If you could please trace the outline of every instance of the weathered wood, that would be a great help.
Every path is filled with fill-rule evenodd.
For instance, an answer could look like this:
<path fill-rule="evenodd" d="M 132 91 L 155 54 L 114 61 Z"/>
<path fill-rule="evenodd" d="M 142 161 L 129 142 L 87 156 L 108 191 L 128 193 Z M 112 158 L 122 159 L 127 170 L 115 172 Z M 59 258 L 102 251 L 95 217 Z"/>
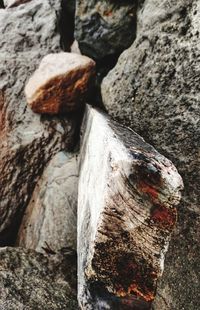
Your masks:
<path fill-rule="evenodd" d="M 78 207 L 78 275 L 79 279 L 78 296 L 81 309 L 149 309 L 155 296 L 157 280 L 162 275 L 164 260 L 172 230 L 176 222 L 177 212 L 175 207 L 179 202 L 181 196 L 180 192 L 183 187 L 182 180 L 176 169 L 171 162 L 161 155 L 151 146 L 144 141 L 141 137 L 131 130 L 123 127 L 95 109 L 87 106 L 82 129 L 83 133 L 81 149 Z"/>

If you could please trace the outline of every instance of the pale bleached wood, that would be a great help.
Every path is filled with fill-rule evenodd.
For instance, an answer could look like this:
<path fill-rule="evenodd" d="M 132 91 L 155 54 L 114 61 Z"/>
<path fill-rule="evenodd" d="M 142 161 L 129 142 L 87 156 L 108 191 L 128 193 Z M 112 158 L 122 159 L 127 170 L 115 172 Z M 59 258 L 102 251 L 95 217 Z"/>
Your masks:
<path fill-rule="evenodd" d="M 97 110 L 87 106 L 82 128 L 78 208 L 78 298 L 81 309 L 119 309 L 128 309 L 124 308 L 127 303 L 130 309 L 149 309 L 155 296 L 157 282 L 163 271 L 164 259 L 168 246 L 171 232 L 176 222 L 177 212 L 175 207 L 179 202 L 181 196 L 180 192 L 183 187 L 182 180 L 176 169 L 170 161 L 161 155 L 134 132 L 113 121 Z"/>

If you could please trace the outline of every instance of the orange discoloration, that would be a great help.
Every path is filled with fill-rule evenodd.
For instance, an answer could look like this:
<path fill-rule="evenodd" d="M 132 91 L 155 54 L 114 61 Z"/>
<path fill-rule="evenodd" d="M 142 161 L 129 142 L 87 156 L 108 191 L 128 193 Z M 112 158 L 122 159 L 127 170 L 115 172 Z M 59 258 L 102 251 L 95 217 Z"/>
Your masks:
<path fill-rule="evenodd" d="M 126 291 L 122 288 L 120 288 L 117 292 L 117 296 L 120 297 L 126 297 L 132 295 L 130 294 L 135 294 L 137 296 L 142 297 L 145 301 L 150 302 L 154 300 L 155 296 L 150 292 L 149 292 L 146 294 L 142 293 L 136 284 L 134 283 L 129 286 L 127 291 Z"/>
<path fill-rule="evenodd" d="M 113 11 L 109 10 L 104 12 L 104 16 L 109 16 L 107 17 L 112 16 L 112 12 Z"/>
<path fill-rule="evenodd" d="M 139 187 L 139 188 L 143 193 L 147 193 L 152 199 L 154 201 L 158 198 L 158 194 L 157 190 L 144 182 L 140 182 Z"/>
<path fill-rule="evenodd" d="M 169 209 L 163 206 L 156 206 L 152 212 L 151 215 L 151 219 L 158 227 L 168 229 L 173 227 L 176 222 L 177 218 L 177 211 L 174 207 L 174 209 Z"/>

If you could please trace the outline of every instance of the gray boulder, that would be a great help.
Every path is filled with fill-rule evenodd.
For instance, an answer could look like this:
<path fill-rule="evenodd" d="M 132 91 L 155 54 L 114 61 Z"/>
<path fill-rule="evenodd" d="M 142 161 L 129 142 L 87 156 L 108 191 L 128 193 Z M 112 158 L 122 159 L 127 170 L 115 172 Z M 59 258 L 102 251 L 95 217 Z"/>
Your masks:
<path fill-rule="evenodd" d="M 36 183 L 48 161 L 60 150 L 64 148 L 70 149 L 74 143 L 75 121 L 73 116 L 63 118 L 41 117 L 35 114 L 27 107 L 24 92 L 24 87 L 28 78 L 35 70 L 42 57 L 50 52 L 56 52 L 60 50 L 60 37 L 57 31 L 57 21 L 60 8 L 59 2 L 35 0 L 12 9 L 0 10 L 0 120 L 0 146 L 1 150 L 0 157 L 0 195 L 1 199 L 0 204 L 0 245 L 7 245 L 16 234 L 21 216 L 31 197 Z"/>
<path fill-rule="evenodd" d="M 136 40 L 130 48 L 122 54 L 115 68 L 105 78 L 102 85 L 102 95 L 105 106 L 109 113 L 123 123 L 133 128 L 149 142 L 174 162 L 184 180 L 185 190 L 179 214 L 179 222 L 173 237 L 166 262 L 166 267 L 163 280 L 158 290 L 158 299 L 154 309 L 188 310 L 199 309 L 200 305 L 198 294 L 198 284 L 200 280 L 199 259 L 198 254 L 200 250 L 199 243 L 199 237 L 200 213 L 199 209 L 200 199 L 200 173 L 199 169 L 200 161 L 199 153 L 200 143 L 200 109 L 199 105 L 200 75 L 200 49 L 199 40 L 200 18 L 200 2 L 188 0 L 170 1 L 146 0 L 139 8 L 138 15 Z"/>
<path fill-rule="evenodd" d="M 18 248 L 11 248 L 8 247 L 0 249 L 0 284 L 1 290 L 0 305 L 0 309 L 11 310 L 15 309 L 20 310 L 51 310 L 77 310 L 76 293 L 76 254 L 72 252 L 63 251 L 55 255 L 50 255 L 48 257 L 34 251 Z"/>
<path fill-rule="evenodd" d="M 78 154 L 59 152 L 49 163 L 36 187 L 31 200 L 26 210 L 18 235 L 17 245 L 23 247 L 36 250 L 42 252 L 51 248 L 54 252 L 65 247 L 70 247 L 76 250 L 77 229 L 76 225 L 77 211 L 78 185 Z"/>
<path fill-rule="evenodd" d="M 87 55 L 96 59 L 101 59 L 109 55 L 118 54 L 131 45 L 135 37 L 135 33 L 136 27 L 135 23 L 136 19 L 136 0 L 115 1 L 83 0 L 78 0 L 76 5 L 75 28 L 75 37 L 79 43 L 80 49 L 82 53 Z"/>

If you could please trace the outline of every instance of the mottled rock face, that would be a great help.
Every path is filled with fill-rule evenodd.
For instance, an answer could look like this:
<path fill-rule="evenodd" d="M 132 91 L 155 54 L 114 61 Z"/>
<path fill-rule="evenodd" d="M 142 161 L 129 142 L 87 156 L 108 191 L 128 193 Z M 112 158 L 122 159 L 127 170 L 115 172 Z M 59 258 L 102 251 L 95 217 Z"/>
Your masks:
<path fill-rule="evenodd" d="M 55 252 L 61 249 L 61 248 L 70 247 L 76 250 L 77 228 L 76 222 L 77 216 L 78 179 L 78 155 L 64 152 L 59 152 L 49 163 L 36 187 L 31 200 L 27 208 L 18 234 L 17 245 L 22 247 L 36 250 L 40 252 L 48 251 L 48 248 Z"/>
<path fill-rule="evenodd" d="M 86 100 L 92 78 L 94 78 L 95 62 L 91 59 L 85 56 L 73 53 L 59 53 L 57 54 L 49 54 L 43 58 L 38 69 L 34 73 L 29 80 L 25 88 L 25 93 L 27 101 L 32 110 L 37 113 L 48 114 L 57 114 L 71 112 L 78 109 L 82 103 Z"/>
<path fill-rule="evenodd" d="M 27 309 L 47 310 L 51 309 L 60 310 L 77 310 L 76 293 L 76 256 L 72 253 L 62 253 L 46 257 L 36 252 L 18 248 L 0 248 L 0 284 L 1 288 L 0 309 L 16 309 L 20 310 Z"/>
<path fill-rule="evenodd" d="M 28 203 L 37 180 L 46 164 L 56 152 L 64 148 L 69 149 L 74 142 L 74 133 L 75 129 L 74 116 L 68 118 L 64 117 L 56 118 L 41 117 L 33 113 L 27 106 L 24 94 L 24 87 L 29 77 L 35 70 L 42 57 L 52 51 L 56 52 L 60 49 L 59 44 L 60 38 L 57 32 L 57 18 L 59 11 L 59 2 L 53 4 L 49 1 L 45 1 L 35 0 L 11 10 L 0 10 L 0 72 L 1 76 L 0 83 L 0 145 L 1 149 L 0 158 L 0 195 L 1 199 L 0 204 L 0 244 L 8 244 L 10 235 L 15 233 L 15 227 L 18 226 L 18 219 Z"/>
<path fill-rule="evenodd" d="M 99 301 L 104 302 L 108 309 L 115 309 L 113 302 L 118 301 L 122 308 L 128 303 L 130 309 L 150 309 L 151 303 L 155 296 L 156 284 L 163 271 L 164 258 L 168 245 L 170 235 L 176 221 L 176 206 L 180 199 L 180 191 L 182 187 L 182 180 L 172 163 L 158 153 L 139 136 L 132 131 L 111 120 L 97 110 L 87 107 L 82 129 L 83 133 L 81 148 L 78 208 L 78 251 L 79 301 L 82 309 L 99 309 Z"/>
<path fill-rule="evenodd" d="M 15 7 L 19 5 L 23 4 L 27 2 L 31 1 L 33 0 L 3 0 L 4 4 L 5 7 L 10 8 Z"/>
<path fill-rule="evenodd" d="M 179 215 L 179 223 L 170 248 L 166 265 L 166 270 L 158 297 L 156 309 L 170 309 L 174 310 L 191 309 L 198 309 L 200 305 L 197 299 L 197 272 L 199 245 L 199 214 L 200 193 L 199 152 L 200 130 L 199 121 L 200 117 L 199 102 L 199 90 L 200 80 L 199 63 L 200 51 L 199 38 L 200 16 L 199 12 L 200 6 L 199 1 L 189 1 L 185 0 L 173 1 L 150 1 L 146 0 L 138 12 L 138 31 L 136 39 L 131 48 L 124 52 L 121 56 L 116 67 L 110 72 L 103 82 L 102 89 L 103 101 L 109 113 L 125 124 L 133 128 L 175 163 L 184 180 L 185 190 Z"/>
<path fill-rule="evenodd" d="M 75 36 L 79 44 L 82 53 L 87 55 L 96 59 L 101 59 L 109 55 L 120 53 L 132 43 L 135 37 L 136 25 L 135 26 L 136 16 L 136 0 L 115 1 L 107 0 L 109 1 L 87 0 L 78 0 L 76 3 L 75 30 Z"/>

